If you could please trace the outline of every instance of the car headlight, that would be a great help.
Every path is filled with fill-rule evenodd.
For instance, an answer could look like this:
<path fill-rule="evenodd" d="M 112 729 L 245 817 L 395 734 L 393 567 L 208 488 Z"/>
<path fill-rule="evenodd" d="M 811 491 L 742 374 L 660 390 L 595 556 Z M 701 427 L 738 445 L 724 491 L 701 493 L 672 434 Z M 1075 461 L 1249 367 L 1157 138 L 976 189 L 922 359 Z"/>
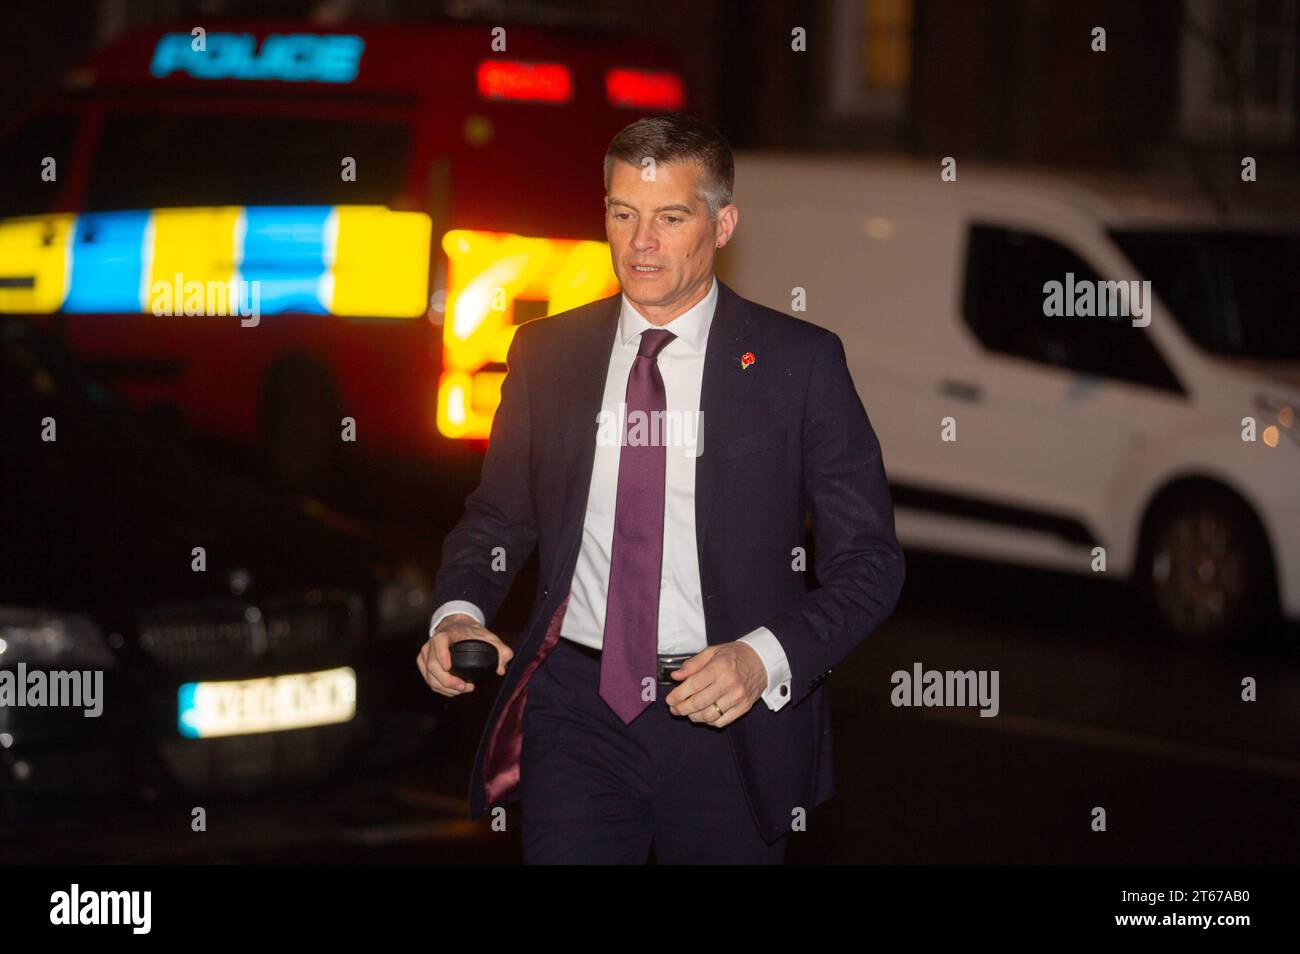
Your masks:
<path fill-rule="evenodd" d="M 1276 446 L 1280 439 L 1280 434 L 1285 434 L 1296 446 L 1300 446 L 1300 422 L 1297 422 L 1297 407 L 1295 402 L 1286 401 L 1266 394 L 1257 394 L 1255 401 L 1255 407 L 1264 413 L 1265 419 L 1261 421 L 1260 439 L 1269 447 Z"/>
<path fill-rule="evenodd" d="M 378 595 L 378 634 L 383 635 L 393 635 L 414 630 L 422 631 L 427 627 L 432 611 L 432 589 L 426 574 L 417 567 L 409 564 L 403 564 L 392 579 L 380 587 Z"/>
<path fill-rule="evenodd" d="M 98 628 L 87 616 L 36 609 L 0 607 L 0 667 L 20 664 L 61 666 L 73 664 L 99 668 L 108 668 L 114 665 L 114 656 Z"/>

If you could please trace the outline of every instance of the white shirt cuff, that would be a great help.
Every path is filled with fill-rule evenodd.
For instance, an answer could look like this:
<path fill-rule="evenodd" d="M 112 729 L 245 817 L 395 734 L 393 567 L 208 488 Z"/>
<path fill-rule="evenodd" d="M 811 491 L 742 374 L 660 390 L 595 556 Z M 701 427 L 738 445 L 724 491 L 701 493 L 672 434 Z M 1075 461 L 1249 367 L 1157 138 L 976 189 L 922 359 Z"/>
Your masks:
<path fill-rule="evenodd" d="M 443 604 L 435 610 L 429 628 L 429 636 L 431 637 L 441 621 L 448 616 L 460 613 L 466 614 L 474 618 L 481 625 L 486 625 L 484 616 L 479 608 L 473 603 L 462 600 L 452 600 Z"/>
<path fill-rule="evenodd" d="M 783 707 L 790 699 L 790 685 L 792 677 L 787 657 L 779 641 L 771 631 L 765 627 L 761 627 L 737 640 L 751 646 L 758 654 L 762 660 L 767 672 L 768 678 L 767 688 L 762 697 L 771 710 L 776 711 Z"/>

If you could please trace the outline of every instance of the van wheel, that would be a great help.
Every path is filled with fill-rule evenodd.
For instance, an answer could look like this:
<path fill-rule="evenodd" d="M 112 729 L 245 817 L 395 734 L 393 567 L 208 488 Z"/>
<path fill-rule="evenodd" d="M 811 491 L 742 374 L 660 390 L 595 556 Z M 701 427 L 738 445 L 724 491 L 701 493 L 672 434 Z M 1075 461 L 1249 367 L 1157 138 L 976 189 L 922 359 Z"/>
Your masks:
<path fill-rule="evenodd" d="M 269 377 L 263 403 L 263 438 L 266 467 L 272 481 L 281 488 L 297 493 L 326 496 L 332 486 L 339 442 L 341 413 L 329 373 L 313 362 L 306 360 L 290 360 L 276 368 Z"/>
<path fill-rule="evenodd" d="M 1245 642 L 1258 637 L 1276 618 L 1278 606 L 1273 566 L 1267 541 L 1256 517 L 1245 503 L 1228 491 L 1207 487 L 1180 489 L 1159 501 L 1146 522 L 1136 576 L 1150 612 L 1164 631 L 1181 639 L 1210 644 Z"/>

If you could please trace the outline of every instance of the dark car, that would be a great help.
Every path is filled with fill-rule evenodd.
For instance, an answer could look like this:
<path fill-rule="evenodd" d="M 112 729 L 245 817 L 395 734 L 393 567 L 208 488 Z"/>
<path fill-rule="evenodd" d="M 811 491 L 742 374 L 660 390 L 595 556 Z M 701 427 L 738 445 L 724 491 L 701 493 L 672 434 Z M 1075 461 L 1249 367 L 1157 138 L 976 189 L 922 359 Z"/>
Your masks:
<path fill-rule="evenodd" d="M 18 817 L 48 792 L 244 791 L 281 783 L 319 779 L 378 754 L 416 751 L 427 741 L 434 721 L 428 695 L 411 663 L 428 627 L 430 590 L 423 572 L 396 560 L 360 527 L 309 501 L 272 495 L 248 478 L 212 463 L 135 416 L 79 369 L 54 337 L 16 319 L 0 317 L 0 780 L 6 807 Z M 45 697 L 14 695 L 22 674 L 26 689 L 45 679 Z M 47 704 L 71 699 L 78 684 L 86 694 L 81 706 Z M 96 716 L 87 703 L 101 679 Z M 52 687 L 61 679 L 65 693 L 56 701 Z"/>

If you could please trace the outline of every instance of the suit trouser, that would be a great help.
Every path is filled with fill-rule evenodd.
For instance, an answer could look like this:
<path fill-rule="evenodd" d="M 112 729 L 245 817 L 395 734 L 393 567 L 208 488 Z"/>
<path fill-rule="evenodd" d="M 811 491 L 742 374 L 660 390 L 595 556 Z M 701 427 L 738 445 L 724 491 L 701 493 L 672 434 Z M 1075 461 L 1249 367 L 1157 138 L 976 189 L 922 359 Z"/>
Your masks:
<path fill-rule="evenodd" d="M 663 699 L 671 688 L 660 685 L 658 699 L 626 726 L 599 696 L 599 660 L 583 653 L 562 637 L 530 680 L 523 720 L 519 770 L 524 863 L 646 863 L 652 840 L 657 863 L 783 863 L 789 835 L 769 845 L 763 839 L 752 816 L 726 732 L 671 713 Z"/>

